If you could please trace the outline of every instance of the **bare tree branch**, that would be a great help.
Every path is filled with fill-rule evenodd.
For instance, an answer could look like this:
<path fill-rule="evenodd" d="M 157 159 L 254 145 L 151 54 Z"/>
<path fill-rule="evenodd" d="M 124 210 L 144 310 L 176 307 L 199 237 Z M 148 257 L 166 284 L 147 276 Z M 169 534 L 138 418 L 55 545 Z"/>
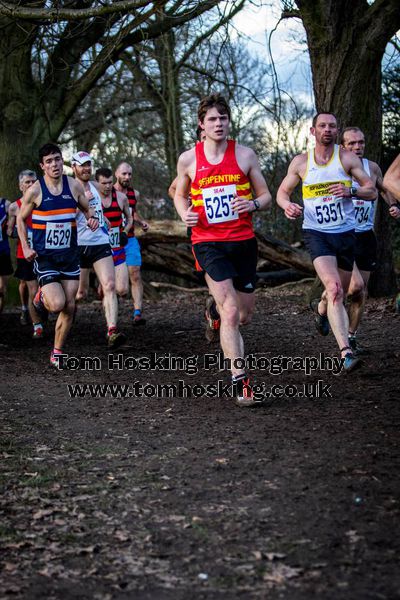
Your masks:
<path fill-rule="evenodd" d="M 16 19 L 51 22 L 63 20 L 86 20 L 86 19 L 115 13 L 124 14 L 140 9 L 150 4 L 149 0 L 127 0 L 121 1 L 111 2 L 98 7 L 84 8 L 71 8 L 69 9 L 56 7 L 52 8 L 41 8 L 27 7 L 6 2 L 0 2 L 0 15 Z M 153 3 L 158 6 L 164 5 L 167 0 L 159 0 Z"/>

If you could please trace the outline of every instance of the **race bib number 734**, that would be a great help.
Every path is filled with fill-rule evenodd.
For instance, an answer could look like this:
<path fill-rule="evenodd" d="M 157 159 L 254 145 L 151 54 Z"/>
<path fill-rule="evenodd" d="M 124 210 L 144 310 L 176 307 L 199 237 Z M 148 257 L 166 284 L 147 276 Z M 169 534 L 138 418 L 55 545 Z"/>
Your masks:
<path fill-rule="evenodd" d="M 239 215 L 232 210 L 232 201 L 236 194 L 236 185 L 232 184 L 230 185 L 202 189 L 202 192 L 204 207 L 208 223 L 211 224 L 221 223 L 238 219 Z"/>

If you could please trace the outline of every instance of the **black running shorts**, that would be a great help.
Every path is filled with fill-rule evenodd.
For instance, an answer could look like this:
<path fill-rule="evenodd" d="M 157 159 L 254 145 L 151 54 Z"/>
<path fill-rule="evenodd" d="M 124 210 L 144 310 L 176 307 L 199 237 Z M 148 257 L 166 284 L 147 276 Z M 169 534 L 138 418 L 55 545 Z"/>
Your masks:
<path fill-rule="evenodd" d="M 355 262 L 359 270 L 370 272 L 375 271 L 377 264 L 377 242 L 376 237 L 372 229 L 364 232 L 356 232 L 355 237 L 356 237 L 355 250 Z"/>
<path fill-rule="evenodd" d="M 17 258 L 17 267 L 14 273 L 14 276 L 22 281 L 31 281 L 36 280 L 36 276 L 34 272 L 34 263 L 23 258 Z"/>
<path fill-rule="evenodd" d="M 93 264 L 102 259 L 109 256 L 111 257 L 112 253 L 110 244 L 103 244 L 99 245 L 95 245 L 79 246 L 80 258 L 80 267 L 82 268 L 89 269 L 93 267 Z"/>
<path fill-rule="evenodd" d="M 201 242 L 193 245 L 193 252 L 198 264 L 213 280 L 218 282 L 228 279 L 232 279 L 234 288 L 238 291 L 246 293 L 250 293 L 254 292 L 257 278 L 256 274 L 257 258 L 257 242 L 255 237 L 250 239 L 242 241 L 226 242 Z"/>
<path fill-rule="evenodd" d="M 34 261 L 34 271 L 37 277 L 40 286 L 42 287 L 47 284 L 64 280 L 79 280 L 80 272 L 78 247 L 75 248 L 68 253 L 39 256 Z"/>
<path fill-rule="evenodd" d="M 355 238 L 354 230 L 341 233 L 326 233 L 315 230 L 303 229 L 303 238 L 307 249 L 313 261 L 317 258 L 323 256 L 334 256 L 337 260 L 338 268 L 347 271 L 352 271 L 354 260 Z"/>

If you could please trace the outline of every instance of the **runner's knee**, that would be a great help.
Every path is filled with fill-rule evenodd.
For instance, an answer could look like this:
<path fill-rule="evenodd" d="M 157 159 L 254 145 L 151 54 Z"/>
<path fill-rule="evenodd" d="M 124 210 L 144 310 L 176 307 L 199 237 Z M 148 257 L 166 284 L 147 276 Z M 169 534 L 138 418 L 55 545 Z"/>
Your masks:
<path fill-rule="evenodd" d="M 339 279 L 333 279 L 328 281 L 325 287 L 326 294 L 328 302 L 334 302 L 332 303 L 342 302 L 344 297 L 344 293 L 342 285 Z"/>
<path fill-rule="evenodd" d="M 348 293 L 349 299 L 355 302 L 361 301 L 364 298 L 366 291 L 364 283 L 362 281 L 358 281 L 354 283 L 353 283 L 350 288 Z"/>
<path fill-rule="evenodd" d="M 229 325 L 234 326 L 238 326 L 240 319 L 240 315 L 238 307 L 233 304 L 226 304 L 226 303 L 221 306 L 217 306 L 221 317 L 221 321 Z"/>
<path fill-rule="evenodd" d="M 115 280 L 111 278 L 102 283 L 102 285 L 103 292 L 106 296 L 106 294 L 110 294 L 115 292 Z"/>
<path fill-rule="evenodd" d="M 57 313 L 65 310 L 66 307 L 65 298 L 60 297 L 52 298 L 45 297 L 45 304 L 49 311 L 52 312 Z"/>

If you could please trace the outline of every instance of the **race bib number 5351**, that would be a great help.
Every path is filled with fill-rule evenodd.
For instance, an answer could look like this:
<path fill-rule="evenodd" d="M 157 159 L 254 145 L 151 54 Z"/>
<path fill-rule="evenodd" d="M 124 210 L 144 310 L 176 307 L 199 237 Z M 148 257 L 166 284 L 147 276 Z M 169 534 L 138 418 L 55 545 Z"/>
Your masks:
<path fill-rule="evenodd" d="M 49 222 L 46 224 L 46 228 L 45 249 L 65 249 L 70 247 L 71 237 L 71 222 L 63 223 L 53 223 Z"/>
<path fill-rule="evenodd" d="M 202 192 L 204 207 L 208 223 L 211 224 L 221 223 L 238 219 L 239 217 L 237 213 L 233 212 L 231 203 L 236 193 L 236 185 L 232 184 L 232 185 L 221 186 L 203 189 Z"/>
<path fill-rule="evenodd" d="M 341 200 L 334 197 L 324 197 L 315 202 L 315 216 L 317 223 L 321 225 L 324 224 L 325 228 L 335 227 L 344 224 L 346 220 Z"/>

